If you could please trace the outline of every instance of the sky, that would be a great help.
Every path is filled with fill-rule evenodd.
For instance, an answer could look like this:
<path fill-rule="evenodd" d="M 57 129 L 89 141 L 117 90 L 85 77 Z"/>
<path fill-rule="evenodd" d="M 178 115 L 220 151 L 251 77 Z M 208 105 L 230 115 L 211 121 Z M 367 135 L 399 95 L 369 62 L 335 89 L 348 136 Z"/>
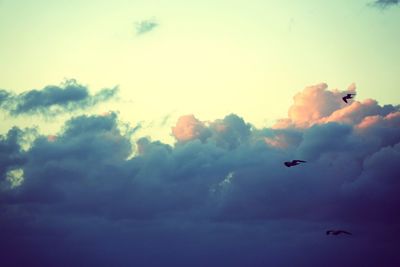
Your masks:
<path fill-rule="evenodd" d="M 400 185 L 400 99 L 398 91 L 400 64 L 399 42 L 400 4 L 397 0 L 316 1 L 175 1 L 96 1 L 0 0 L 0 233 L 0 257 L 7 266 L 391 266 L 399 266 L 398 244 L 400 219 L 398 213 Z M 330 228 L 350 231 L 352 235 L 325 235 Z M 306 160 L 303 164 L 288 168 L 283 163 L 295 159 Z M 346 104 L 341 98 L 347 94 L 355 94 Z"/>

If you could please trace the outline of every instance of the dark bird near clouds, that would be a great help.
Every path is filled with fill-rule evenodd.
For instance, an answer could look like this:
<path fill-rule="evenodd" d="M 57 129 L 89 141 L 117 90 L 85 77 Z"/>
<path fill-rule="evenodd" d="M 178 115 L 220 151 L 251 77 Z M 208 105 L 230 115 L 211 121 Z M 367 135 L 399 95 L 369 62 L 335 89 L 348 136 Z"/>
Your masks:
<path fill-rule="evenodd" d="M 301 164 L 299 163 L 304 163 L 307 161 L 299 160 L 293 160 L 290 162 L 284 162 L 284 165 L 287 167 L 291 167 L 297 165 Z"/>
<path fill-rule="evenodd" d="M 342 99 L 345 103 L 349 103 L 347 101 L 348 99 L 352 99 L 354 95 L 355 96 L 357 94 L 352 94 L 350 93 L 346 95 L 347 96 L 342 97 Z"/>
<path fill-rule="evenodd" d="M 335 235 L 344 234 L 351 235 L 353 234 L 349 232 L 344 230 L 327 230 L 326 233 L 326 235 Z"/>

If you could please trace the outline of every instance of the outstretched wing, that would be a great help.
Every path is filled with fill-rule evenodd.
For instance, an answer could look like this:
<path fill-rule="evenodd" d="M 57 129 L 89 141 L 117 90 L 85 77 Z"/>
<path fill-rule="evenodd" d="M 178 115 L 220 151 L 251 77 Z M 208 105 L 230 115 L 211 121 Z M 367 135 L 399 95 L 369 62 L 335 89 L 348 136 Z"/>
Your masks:
<path fill-rule="evenodd" d="M 340 233 L 351 235 L 353 234 L 347 231 L 341 230 Z"/>
<path fill-rule="evenodd" d="M 349 103 L 347 101 L 347 97 L 345 96 L 346 97 L 342 97 L 342 99 L 345 103 Z"/>
<path fill-rule="evenodd" d="M 301 160 L 294 160 L 295 163 L 299 163 L 300 162 L 305 163 L 307 161 Z"/>

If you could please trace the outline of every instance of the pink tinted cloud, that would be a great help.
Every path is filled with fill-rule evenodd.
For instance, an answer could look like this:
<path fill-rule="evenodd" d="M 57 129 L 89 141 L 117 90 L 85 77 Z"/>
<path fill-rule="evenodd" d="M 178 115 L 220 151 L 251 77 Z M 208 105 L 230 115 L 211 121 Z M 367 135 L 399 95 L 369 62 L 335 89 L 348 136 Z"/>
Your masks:
<path fill-rule="evenodd" d="M 279 134 L 273 137 L 264 137 L 264 142 L 268 145 L 277 148 L 287 148 L 289 145 L 288 141 L 284 134 Z"/>
<path fill-rule="evenodd" d="M 386 115 L 387 116 L 376 115 L 370 116 L 366 116 L 361 122 L 356 125 L 356 129 L 361 131 L 366 130 L 373 127 L 400 127 L 400 113 L 398 110 L 397 112 L 393 112 Z"/>
<path fill-rule="evenodd" d="M 213 129 L 218 133 L 221 133 L 226 131 L 227 129 L 227 125 L 223 122 L 225 121 L 219 120 L 214 121 L 216 122 L 211 122 L 210 124 Z"/>
<path fill-rule="evenodd" d="M 48 141 L 51 142 L 55 142 L 57 140 L 57 136 L 55 135 L 48 135 L 47 138 Z"/>
<path fill-rule="evenodd" d="M 327 90 L 328 86 L 326 83 L 321 83 L 315 85 L 306 87 L 304 90 L 296 94 L 293 99 L 295 101 L 289 109 L 288 118 L 279 120 L 277 122 L 272 128 L 281 129 L 291 127 L 299 127 L 301 128 L 308 127 L 316 123 L 326 122 L 327 118 L 328 118 L 337 111 L 347 107 L 349 105 L 343 102 L 342 97 L 348 93 L 355 93 L 356 87 L 354 83 L 349 86 L 347 90 L 341 91 L 336 89 L 332 90 Z"/>
<path fill-rule="evenodd" d="M 102 112 L 100 115 L 100 116 L 105 117 L 106 117 L 112 114 L 112 112 L 108 111 L 104 111 L 106 112 Z"/>
<path fill-rule="evenodd" d="M 377 115 L 382 113 L 382 108 L 378 105 L 377 101 L 371 99 L 367 99 L 361 102 L 356 101 L 340 109 L 335 111 L 330 115 L 319 120 L 319 123 L 338 122 L 352 124 L 356 124 L 360 122 L 367 116 Z"/>
<path fill-rule="evenodd" d="M 204 123 L 199 120 L 192 115 L 184 115 L 179 118 L 175 127 L 172 127 L 172 133 L 175 138 L 179 141 L 183 142 L 185 141 L 189 141 L 194 139 L 198 139 L 203 140 L 205 137 L 207 130 L 207 128 Z"/>
<path fill-rule="evenodd" d="M 301 126 L 307 126 L 315 122 L 324 117 L 328 116 L 345 105 L 341 98 L 345 94 L 337 90 L 330 91 L 326 90 L 328 86 L 324 83 L 323 83 L 307 87 L 301 92 L 295 95 L 294 100 L 294 104 L 290 107 L 289 112 L 289 117 L 296 125 Z"/>
<path fill-rule="evenodd" d="M 295 126 L 292 121 L 292 120 L 287 118 L 285 119 L 278 119 L 276 123 L 271 127 L 274 129 L 284 129 L 288 128 L 293 127 Z"/>

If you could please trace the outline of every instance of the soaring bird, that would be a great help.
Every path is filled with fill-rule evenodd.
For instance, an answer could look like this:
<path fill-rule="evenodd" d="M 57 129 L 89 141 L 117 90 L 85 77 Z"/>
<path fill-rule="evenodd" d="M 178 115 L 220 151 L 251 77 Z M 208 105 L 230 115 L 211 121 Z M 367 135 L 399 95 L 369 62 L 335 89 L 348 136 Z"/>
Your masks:
<path fill-rule="evenodd" d="M 349 232 L 344 230 L 327 230 L 326 233 L 326 235 L 331 235 L 329 234 L 333 235 L 346 234 L 351 235 L 353 234 Z"/>
<path fill-rule="evenodd" d="M 287 167 L 291 167 L 297 165 L 301 164 L 299 163 L 304 163 L 307 161 L 299 160 L 291 160 L 293 161 L 285 162 L 284 161 L 284 165 Z"/>
<path fill-rule="evenodd" d="M 342 97 L 342 99 L 345 103 L 349 103 L 347 101 L 348 99 L 352 99 L 354 95 L 355 96 L 357 94 L 352 94 L 350 93 L 346 95 L 347 96 Z"/>

